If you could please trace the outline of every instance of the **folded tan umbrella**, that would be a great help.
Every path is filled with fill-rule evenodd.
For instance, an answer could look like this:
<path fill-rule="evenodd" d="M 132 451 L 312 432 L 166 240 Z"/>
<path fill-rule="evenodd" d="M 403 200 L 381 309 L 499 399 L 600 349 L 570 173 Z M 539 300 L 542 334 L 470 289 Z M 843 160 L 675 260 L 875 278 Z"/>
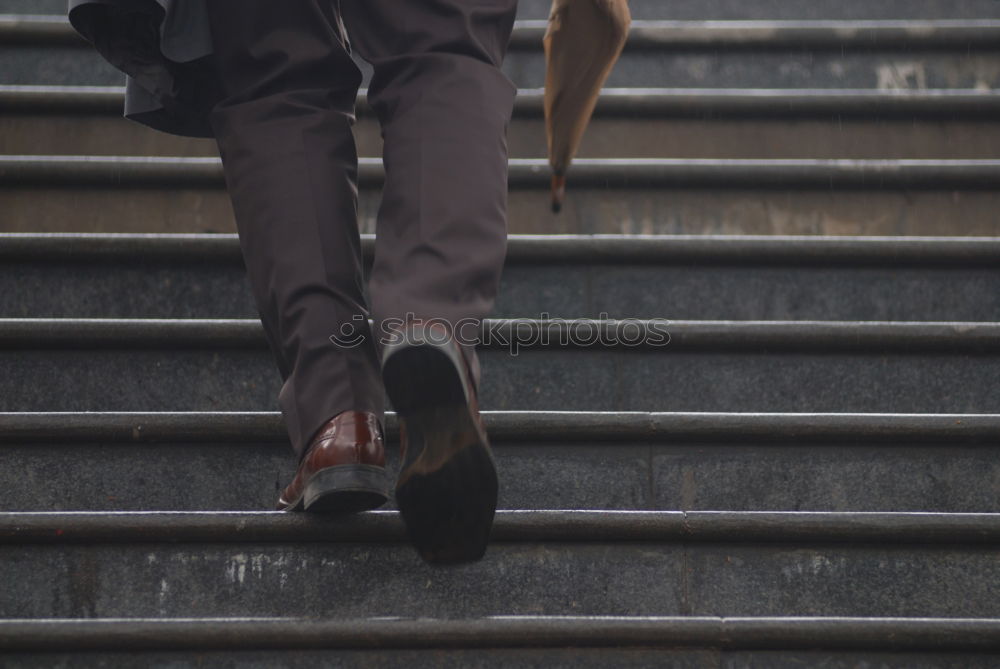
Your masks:
<path fill-rule="evenodd" d="M 549 158 L 552 174 L 552 209 L 556 212 L 560 211 L 565 195 L 565 174 L 574 156 L 591 117 L 602 87 L 625 44 L 631 20 L 627 0 L 553 0 L 545 37 L 546 75 L 544 102 Z"/>

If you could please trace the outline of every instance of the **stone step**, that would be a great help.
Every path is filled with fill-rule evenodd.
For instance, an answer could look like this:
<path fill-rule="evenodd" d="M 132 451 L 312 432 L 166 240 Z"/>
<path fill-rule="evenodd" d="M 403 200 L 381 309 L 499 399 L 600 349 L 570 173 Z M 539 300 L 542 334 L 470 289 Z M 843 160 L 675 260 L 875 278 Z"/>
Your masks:
<path fill-rule="evenodd" d="M 881 0 L 877 4 L 864 0 L 847 0 L 831 5 L 821 5 L 809 0 L 674 0 L 666 6 L 662 0 L 629 0 L 629 7 L 634 19 L 738 20 L 745 19 L 829 19 L 852 20 L 885 19 L 1000 18 L 1000 11 L 992 0 L 953 0 L 944 4 L 939 0 Z M 66 0 L 0 0 L 0 13 L 17 14 L 47 14 L 66 15 Z M 551 0 L 519 0 L 518 17 L 524 19 L 543 19 L 547 17 L 551 6 Z"/>
<path fill-rule="evenodd" d="M 653 84 L 680 87 L 845 88 L 891 89 L 954 88 L 996 88 L 996 32 L 1000 26 L 994 19 L 925 21 L 904 20 L 866 21 L 839 21 L 817 20 L 787 21 L 635 21 L 625 51 L 608 78 L 608 86 L 647 86 Z M 538 51 L 546 21 L 523 21 L 514 35 L 503 69 L 521 87 L 536 87 L 544 84 L 545 64 Z"/>
<path fill-rule="evenodd" d="M 484 412 L 501 479 L 499 509 L 714 510 L 999 512 L 995 481 L 1000 477 L 1000 415 L 954 414 L 768 414 L 684 413 Z M 269 413 L 60 413 L 0 413 L 0 509 L 7 511 L 92 511 L 209 510 L 246 511 L 272 509 L 280 489 L 290 481 L 296 467 L 280 414 Z M 393 475 L 398 469 L 396 416 L 387 414 L 389 469 Z"/>
<path fill-rule="evenodd" d="M 997 380 L 1000 376 L 1000 323 L 944 323 L 701 321 L 548 321 L 503 319 L 484 322 L 482 359 L 484 371 L 483 408 L 495 410 L 576 410 L 954 413 L 991 413 L 997 411 Z M 132 411 L 275 410 L 280 379 L 263 339 L 260 323 L 253 320 L 4 319 L 0 321 L 0 360 L 7 374 L 0 378 L 0 411 Z"/>
<path fill-rule="evenodd" d="M 570 172 L 568 204 L 560 215 L 550 213 L 547 161 L 536 159 L 513 159 L 510 163 L 510 233 L 732 233 L 743 234 L 1000 235 L 1000 221 L 993 215 L 1000 204 L 996 188 L 1000 174 L 1000 160 L 856 160 L 580 159 Z M 4 211 L 1 231 L 178 232 L 233 232 L 232 214 L 218 159 L 111 156 L 1 156 L 0 161 L 0 211 Z M 361 159 L 359 215 L 362 232 L 373 232 L 383 174 L 380 159 Z"/>
<path fill-rule="evenodd" d="M 1000 538 L 1000 514 L 542 511 L 499 511 L 494 525 L 491 546 L 483 561 L 449 570 L 423 565 L 408 543 L 396 512 L 374 512 L 339 518 L 279 513 L 164 512 L 156 513 L 0 513 L 0 560 L 9 585 L 0 592 L 0 617 L 21 619 L 137 617 L 146 618 L 256 616 L 455 618 L 532 613 L 537 615 L 997 617 L 1000 607 L 991 586 L 1000 576 L 996 553 Z"/>
<path fill-rule="evenodd" d="M 605 89 L 578 157 L 773 158 L 992 158 L 1000 153 L 1000 92 L 945 89 L 920 91 L 743 89 L 623 89 Z M 0 86 L 0 154 L 218 156 L 215 140 L 184 138 L 156 132 L 122 120 L 122 88 L 114 87 Z M 510 155 L 516 158 L 542 158 L 547 155 L 540 89 L 520 90 L 508 139 Z M 358 101 L 359 123 L 354 127 L 360 156 L 381 156 L 381 134 L 362 94 Z"/>
<path fill-rule="evenodd" d="M 1000 238 L 954 238 L 638 236 L 511 236 L 508 241 L 507 262 L 495 315 L 502 317 L 535 316 L 580 317 L 760 320 L 1000 321 Z M 189 235 L 0 233 L 0 285 L 0 317 L 162 318 L 256 318 L 236 235 Z M 367 235 L 361 239 L 367 265 L 371 261 L 375 238 Z"/>
<path fill-rule="evenodd" d="M 379 666 L 574 667 L 643 667 L 669 665 L 701 669 L 805 663 L 811 666 L 840 666 L 874 664 L 881 667 L 936 666 L 990 667 L 999 649 L 1000 623 L 995 619 L 818 617 L 738 617 L 698 616 L 664 617 L 614 616 L 603 617 L 518 615 L 460 619 L 381 619 L 213 618 L 0 620 L 0 646 L 10 667 L 115 666 L 126 659 L 146 665 L 181 665 L 194 659 L 214 667 L 232 667 L 248 661 L 271 667 L 303 667 L 323 664 Z"/>
<path fill-rule="evenodd" d="M 608 86 L 740 87 L 785 88 L 995 88 L 998 80 L 996 39 L 1000 31 L 1000 19 L 976 19 L 833 21 L 825 20 L 694 21 L 686 20 L 635 21 L 625 53 L 608 78 Z M 62 16 L 0 15 L 0 60 L 4 84 L 90 85 L 119 85 L 123 77 L 74 33 Z M 544 81 L 544 62 L 540 51 L 546 23 L 542 20 L 517 22 L 504 69 L 519 87 L 540 87 Z M 368 65 L 362 66 L 366 81 L 370 75 Z"/>

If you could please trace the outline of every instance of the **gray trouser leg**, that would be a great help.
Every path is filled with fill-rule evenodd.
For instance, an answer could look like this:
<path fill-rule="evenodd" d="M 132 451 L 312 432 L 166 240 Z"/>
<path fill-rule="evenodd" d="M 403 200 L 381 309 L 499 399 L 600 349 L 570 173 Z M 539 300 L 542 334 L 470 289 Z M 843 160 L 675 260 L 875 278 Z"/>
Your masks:
<path fill-rule="evenodd" d="M 374 316 L 380 324 L 409 317 L 442 319 L 454 324 L 482 319 L 491 311 L 497 292 L 506 249 L 507 159 L 506 133 L 516 89 L 500 69 L 516 11 L 516 0 L 424 0 L 416 3 L 393 0 L 343 0 L 340 4 L 353 48 L 375 68 L 368 97 L 383 127 L 386 180 L 377 225 L 376 257 L 369 284 Z M 465 348 L 475 366 L 472 346 Z"/>
<path fill-rule="evenodd" d="M 300 455 L 314 432 L 328 419 L 346 410 L 382 412 L 384 395 L 375 350 L 371 343 L 348 349 L 329 340 L 346 325 L 362 325 L 369 315 L 363 295 L 363 272 L 357 221 L 357 156 L 351 127 L 360 74 L 342 43 L 336 14 L 329 2 L 298 0 L 288 3 L 265 0 L 209 0 L 216 61 L 228 95 L 213 111 L 212 119 L 233 204 L 246 267 L 266 335 L 284 381 L 279 399 L 293 446 Z"/>

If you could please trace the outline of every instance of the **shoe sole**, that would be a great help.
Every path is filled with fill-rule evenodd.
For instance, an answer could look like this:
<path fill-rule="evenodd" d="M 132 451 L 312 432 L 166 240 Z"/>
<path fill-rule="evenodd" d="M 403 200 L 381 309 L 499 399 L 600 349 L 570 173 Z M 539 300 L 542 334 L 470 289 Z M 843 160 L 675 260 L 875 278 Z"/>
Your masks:
<path fill-rule="evenodd" d="M 355 464 L 329 467 L 316 472 L 305 486 L 302 496 L 285 511 L 303 511 L 313 513 L 355 513 L 377 508 L 385 504 L 389 497 L 388 484 L 385 469 L 376 466 Z"/>
<path fill-rule="evenodd" d="M 440 346 L 425 344 L 401 348 L 388 357 L 383 368 L 384 384 L 407 437 L 407 452 L 396 486 L 396 501 L 405 522 L 412 543 L 425 561 L 438 564 L 466 562 L 480 559 L 485 553 L 496 508 L 498 485 L 496 469 L 488 442 L 473 417 L 457 364 L 465 364 Z"/>

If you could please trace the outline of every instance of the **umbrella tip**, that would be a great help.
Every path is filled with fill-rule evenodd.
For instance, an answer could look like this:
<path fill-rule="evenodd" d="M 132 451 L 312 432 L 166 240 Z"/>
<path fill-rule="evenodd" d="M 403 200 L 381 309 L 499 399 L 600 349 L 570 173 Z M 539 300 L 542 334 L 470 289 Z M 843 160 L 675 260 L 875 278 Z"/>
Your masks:
<path fill-rule="evenodd" d="M 551 203 L 552 213 L 558 213 L 561 211 L 565 195 L 565 176 L 560 173 L 554 173 L 552 177 L 551 186 L 552 199 Z"/>

